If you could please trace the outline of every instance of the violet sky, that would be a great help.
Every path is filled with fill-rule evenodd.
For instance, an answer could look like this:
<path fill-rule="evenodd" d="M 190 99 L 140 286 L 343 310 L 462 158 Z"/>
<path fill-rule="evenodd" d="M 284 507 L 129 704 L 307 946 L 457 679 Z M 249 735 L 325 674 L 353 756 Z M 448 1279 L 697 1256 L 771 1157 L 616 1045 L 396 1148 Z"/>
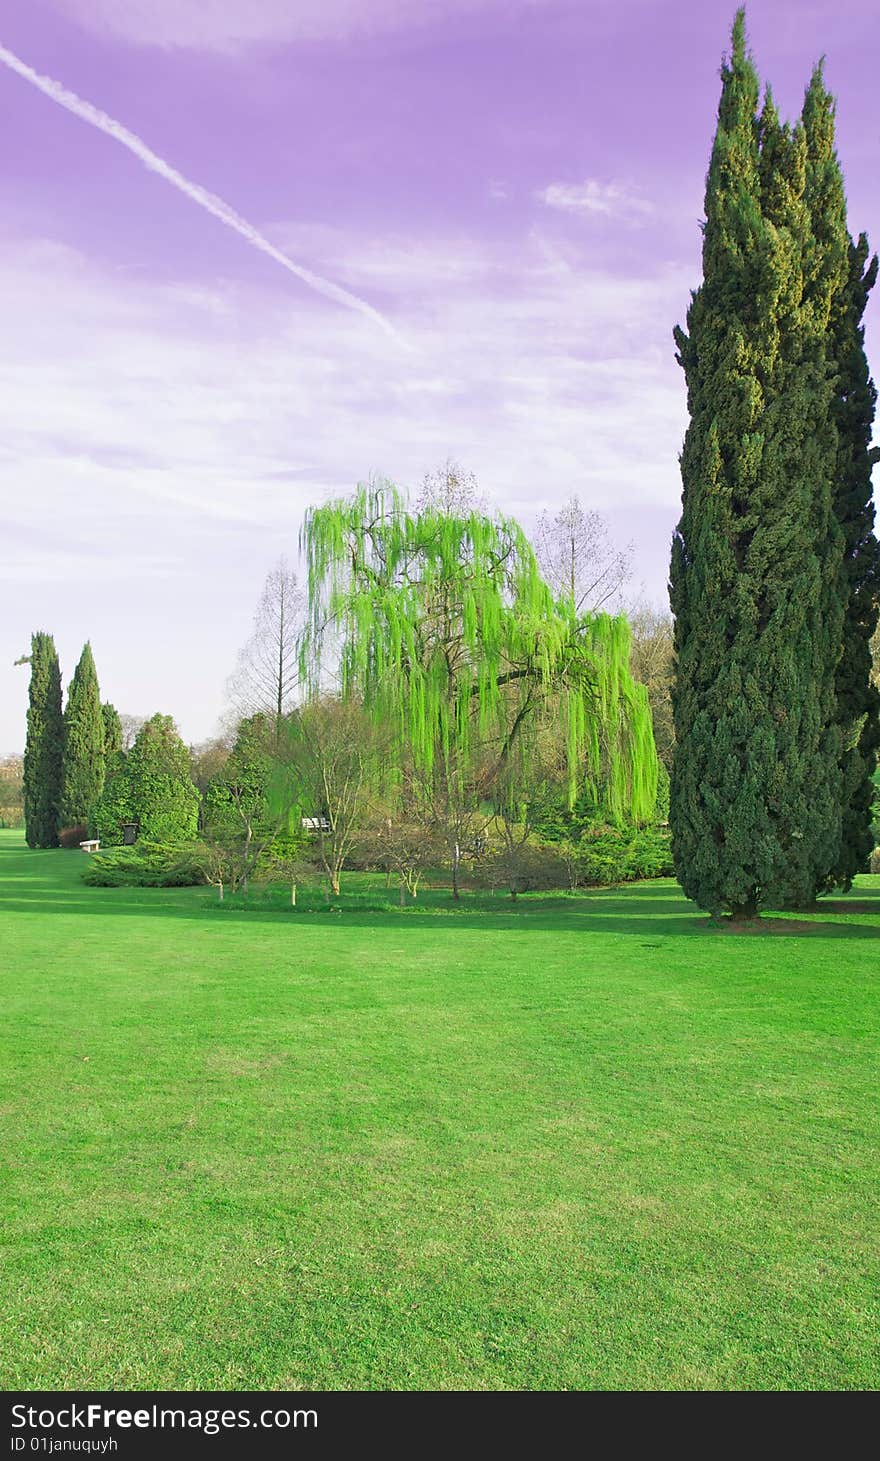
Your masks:
<path fill-rule="evenodd" d="M 55 633 L 66 682 L 85 638 L 91 638 L 104 695 L 128 714 L 172 713 L 191 742 L 211 734 L 265 575 L 282 552 L 295 561 L 302 509 L 379 472 L 410 488 L 450 456 L 475 473 L 486 496 L 526 525 L 576 492 L 637 548 L 631 594 L 664 605 L 668 541 L 677 516 L 686 398 L 670 335 L 699 279 L 701 199 L 734 0 L 72 0 L 7 0 L 0 43 L 117 120 L 180 172 L 223 199 L 289 257 L 370 303 L 405 341 L 399 345 L 367 317 L 310 290 L 103 135 L 0 66 L 0 373 L 0 514 L 4 544 L 0 618 L 0 752 L 22 748 L 28 671 L 11 667 L 38 627 Z M 868 0 L 751 0 L 747 26 L 759 70 L 791 117 L 819 54 L 838 102 L 838 145 L 847 180 L 850 226 L 880 244 L 880 90 L 876 83 L 876 9 Z M 878 360 L 880 300 L 870 304 L 868 350 Z"/>

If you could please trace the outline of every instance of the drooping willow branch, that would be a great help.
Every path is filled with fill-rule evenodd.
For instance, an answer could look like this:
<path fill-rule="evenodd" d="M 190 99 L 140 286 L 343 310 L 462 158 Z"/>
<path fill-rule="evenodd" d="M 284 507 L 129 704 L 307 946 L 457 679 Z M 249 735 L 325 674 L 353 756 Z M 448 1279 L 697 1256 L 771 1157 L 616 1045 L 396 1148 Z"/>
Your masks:
<path fill-rule="evenodd" d="M 648 820 L 656 797 L 657 764 L 646 692 L 629 674 L 629 632 L 626 620 L 602 614 L 579 617 L 569 599 L 555 599 L 540 572 L 534 552 L 515 520 L 472 512 L 453 516 L 430 507 L 413 514 L 391 483 L 361 485 L 353 497 L 310 510 L 301 535 L 308 562 L 308 622 L 301 644 L 301 671 L 308 684 L 319 686 L 329 636 L 338 648 L 340 688 L 389 723 L 421 772 L 463 773 L 490 741 L 507 757 L 515 741 L 520 755 L 527 755 L 529 737 L 542 718 L 553 717 L 562 735 L 570 799 L 586 784 L 592 785 L 611 816 Z"/>

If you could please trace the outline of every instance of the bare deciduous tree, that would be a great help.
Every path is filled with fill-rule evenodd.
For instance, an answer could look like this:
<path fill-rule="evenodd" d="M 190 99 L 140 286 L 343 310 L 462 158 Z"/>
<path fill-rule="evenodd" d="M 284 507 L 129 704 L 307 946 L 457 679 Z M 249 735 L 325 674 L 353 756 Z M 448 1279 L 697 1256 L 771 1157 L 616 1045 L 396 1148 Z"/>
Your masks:
<path fill-rule="evenodd" d="M 267 577 L 256 612 L 251 636 L 239 654 L 235 671 L 227 683 L 227 693 L 238 716 L 270 715 L 279 731 L 283 717 L 292 709 L 295 691 L 299 682 L 298 641 L 304 607 L 304 598 L 299 588 L 296 575 L 282 556 Z"/>
<path fill-rule="evenodd" d="M 416 765 L 409 758 L 402 771 L 401 798 L 409 822 L 421 826 L 443 855 L 439 860 L 449 866 L 451 873 L 451 891 L 456 902 L 460 899 L 462 865 L 473 858 L 485 843 L 485 834 L 493 815 L 486 793 L 491 767 L 497 762 L 497 749 L 493 743 L 466 767 L 458 747 L 453 744 L 446 755 L 430 770 Z"/>
<path fill-rule="evenodd" d="M 552 518 L 546 511 L 539 521 L 535 544 L 536 552 L 543 575 L 556 596 L 573 600 L 577 614 L 595 612 L 614 599 L 631 574 L 633 544 L 619 551 L 613 544 L 607 524 L 599 512 L 583 508 L 575 494 Z"/>
<path fill-rule="evenodd" d="M 487 789 L 495 815 L 492 827 L 494 846 L 490 860 L 490 872 L 505 881 L 512 899 L 529 888 L 538 858 L 532 842 L 541 818 L 558 785 L 561 768 L 556 744 L 541 738 L 531 749 L 526 766 L 519 757 L 506 757 L 497 763 Z"/>
<path fill-rule="evenodd" d="M 316 839 L 318 855 L 334 896 L 339 894 L 342 871 L 369 812 L 369 794 L 380 769 L 382 735 L 358 703 L 326 695 L 310 701 L 289 718 L 286 759 L 299 792 L 300 803 Z"/>
<path fill-rule="evenodd" d="M 146 723 L 146 717 L 126 714 L 120 714 L 119 718 L 122 738 L 122 750 L 126 753 L 130 751 L 140 731 Z"/>
<path fill-rule="evenodd" d="M 671 691 L 674 669 L 673 623 L 671 615 L 644 602 L 637 602 L 627 610 L 632 635 L 631 670 L 634 679 L 646 687 L 652 714 L 655 744 L 659 758 L 670 771 L 674 741 L 674 731 L 671 698 Z"/>
<path fill-rule="evenodd" d="M 219 900 L 224 901 L 224 889 L 228 884 L 234 888 L 235 870 L 234 861 L 225 843 L 215 839 L 201 841 L 196 854 L 197 863 L 206 885 L 217 887 Z"/>
<path fill-rule="evenodd" d="M 472 512 L 487 512 L 486 500 L 479 491 L 475 475 L 471 472 L 466 472 L 454 459 L 448 458 L 445 464 L 434 472 L 425 475 L 420 492 L 415 504 L 416 510 L 421 512 L 429 507 L 457 517 Z"/>
<path fill-rule="evenodd" d="M 419 808 L 407 807 L 400 809 L 383 809 L 378 812 L 359 840 L 362 849 L 372 861 L 385 865 L 388 871 L 389 882 L 392 871 L 398 874 L 401 906 L 405 906 L 407 893 L 415 901 L 424 874 L 430 868 L 440 866 L 446 853 L 445 841 L 431 821 L 425 821 L 419 815 Z"/>

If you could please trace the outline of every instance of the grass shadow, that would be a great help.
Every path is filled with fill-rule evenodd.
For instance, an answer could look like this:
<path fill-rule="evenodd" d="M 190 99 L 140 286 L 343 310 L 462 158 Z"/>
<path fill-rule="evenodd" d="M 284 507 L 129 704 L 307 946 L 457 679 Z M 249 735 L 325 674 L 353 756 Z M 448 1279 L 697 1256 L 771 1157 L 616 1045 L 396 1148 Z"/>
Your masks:
<path fill-rule="evenodd" d="M 297 908 L 290 907 L 286 890 L 260 890 L 247 902 L 239 897 L 220 902 L 211 888 L 92 888 L 81 882 L 84 855 L 78 851 L 28 851 L 20 841 L 0 837 L 0 907 L 11 913 L 191 919 L 216 928 L 222 920 L 283 926 L 338 924 L 351 928 L 384 927 L 396 931 L 490 927 L 525 933 L 552 929 L 601 934 L 618 934 L 661 942 L 672 937 L 729 938 L 783 937 L 880 939 L 880 885 L 854 888 L 852 896 L 820 901 L 814 914 L 766 915 L 748 925 L 713 922 L 685 899 L 674 879 L 569 892 L 521 895 L 517 900 L 471 891 L 458 905 L 444 889 L 427 887 L 421 904 L 398 908 L 395 895 L 379 889 L 354 892 L 337 903 L 321 904 L 314 888 L 308 889 Z M 852 921 L 877 917 L 877 923 Z"/>

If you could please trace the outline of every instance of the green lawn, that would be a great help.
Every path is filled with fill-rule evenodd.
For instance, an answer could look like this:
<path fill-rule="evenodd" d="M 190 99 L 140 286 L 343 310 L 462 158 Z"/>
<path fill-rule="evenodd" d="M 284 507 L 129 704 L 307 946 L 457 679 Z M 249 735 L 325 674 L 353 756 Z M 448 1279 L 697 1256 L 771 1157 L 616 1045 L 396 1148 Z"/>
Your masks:
<path fill-rule="evenodd" d="M 877 993 L 880 947 L 880 878 L 864 878 L 848 900 L 758 934 L 715 931 L 667 881 L 566 899 L 532 897 L 441 917 L 438 911 L 391 911 L 216 907 L 214 890 L 91 890 L 81 884 L 82 853 L 26 852 L 18 834 L 0 833 L 0 899 L 3 1314 L 0 1383 L 7 1388 L 876 1388 L 880 1382 L 880 1140 Z"/>

